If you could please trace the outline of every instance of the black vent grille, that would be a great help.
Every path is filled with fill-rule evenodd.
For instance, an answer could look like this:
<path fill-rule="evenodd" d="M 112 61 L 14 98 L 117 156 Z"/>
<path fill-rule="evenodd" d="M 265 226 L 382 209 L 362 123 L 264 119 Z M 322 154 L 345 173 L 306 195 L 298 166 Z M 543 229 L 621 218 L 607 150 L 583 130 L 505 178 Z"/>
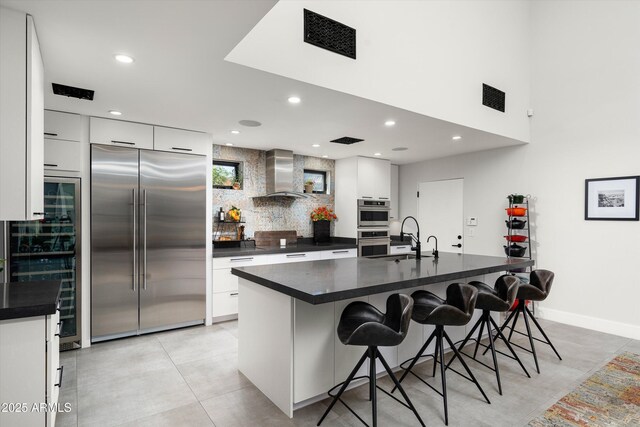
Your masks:
<path fill-rule="evenodd" d="M 308 10 L 304 8 L 304 41 L 313 45 L 356 60 L 356 30 L 348 26 L 336 21 Z"/>
<path fill-rule="evenodd" d="M 350 137 L 343 137 L 333 140 L 329 142 L 336 143 L 345 145 L 349 145 L 363 141 L 365 140 L 361 139 Z"/>
<path fill-rule="evenodd" d="M 53 93 L 59 95 L 81 99 L 89 100 L 93 100 L 94 96 L 94 91 L 75 87 L 67 86 L 55 83 L 52 83 Z"/>
<path fill-rule="evenodd" d="M 505 112 L 505 92 L 490 86 L 486 84 L 483 84 L 483 98 L 482 103 L 486 106 L 493 109 L 503 112 Z"/>

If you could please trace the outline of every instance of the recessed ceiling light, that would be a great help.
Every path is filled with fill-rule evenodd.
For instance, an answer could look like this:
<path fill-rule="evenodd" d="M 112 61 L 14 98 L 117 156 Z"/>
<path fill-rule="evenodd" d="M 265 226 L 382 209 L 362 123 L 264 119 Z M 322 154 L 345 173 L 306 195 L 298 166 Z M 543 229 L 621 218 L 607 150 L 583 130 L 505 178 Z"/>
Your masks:
<path fill-rule="evenodd" d="M 114 55 L 114 57 L 117 61 L 122 63 L 129 64 L 134 62 L 134 58 L 130 56 L 123 54 L 118 54 Z"/>
<path fill-rule="evenodd" d="M 297 104 L 301 102 L 301 99 L 299 97 L 295 96 L 292 96 L 288 98 L 288 102 L 293 104 Z"/>
<path fill-rule="evenodd" d="M 330 156 L 326 155 L 323 155 L 322 158 L 327 158 Z"/>
<path fill-rule="evenodd" d="M 397 123 L 393 120 L 387 120 L 384 124 L 389 127 L 393 126 Z"/>
<path fill-rule="evenodd" d="M 121 116 L 122 114 L 122 112 L 114 110 L 110 110 L 109 113 L 115 116 Z"/>
<path fill-rule="evenodd" d="M 462 139 L 462 137 L 458 135 L 456 135 L 452 137 L 452 140 L 458 140 Z"/>
<path fill-rule="evenodd" d="M 233 144 L 231 143 L 227 143 L 224 145 L 229 146 L 233 146 Z"/>
<path fill-rule="evenodd" d="M 374 153 L 374 156 L 380 156 L 383 154 L 379 153 Z"/>
<path fill-rule="evenodd" d="M 316 148 L 320 147 L 320 144 L 312 144 L 312 147 Z"/>
<path fill-rule="evenodd" d="M 237 130 L 231 130 L 231 133 L 234 134 L 238 134 L 241 132 Z"/>
<path fill-rule="evenodd" d="M 391 151 L 405 151 L 409 149 L 406 147 L 396 147 L 391 149 L 393 150 Z"/>

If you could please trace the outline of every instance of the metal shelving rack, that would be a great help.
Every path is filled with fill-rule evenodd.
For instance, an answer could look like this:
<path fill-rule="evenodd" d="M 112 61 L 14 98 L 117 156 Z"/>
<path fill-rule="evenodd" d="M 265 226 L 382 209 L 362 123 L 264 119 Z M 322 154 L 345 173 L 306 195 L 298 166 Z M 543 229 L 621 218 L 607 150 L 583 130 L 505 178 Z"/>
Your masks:
<path fill-rule="evenodd" d="M 513 212 L 513 208 L 525 208 L 526 212 L 523 216 L 508 215 L 509 226 L 508 227 L 508 232 L 507 247 L 510 247 L 514 243 L 520 245 L 526 245 L 525 253 L 524 257 L 532 260 L 531 241 L 530 218 L 529 201 L 528 197 L 525 197 L 523 203 L 515 203 L 510 199 L 509 204 L 510 212 Z M 512 219 L 518 219 L 526 221 L 524 228 L 520 229 L 515 229 L 510 226 Z M 512 242 L 511 239 L 513 235 L 523 235 L 526 231 L 526 240 L 523 242 Z M 506 251 L 507 258 L 511 259 L 516 257 L 511 256 L 511 250 Z M 531 271 L 533 267 L 529 267 L 529 271 Z"/>

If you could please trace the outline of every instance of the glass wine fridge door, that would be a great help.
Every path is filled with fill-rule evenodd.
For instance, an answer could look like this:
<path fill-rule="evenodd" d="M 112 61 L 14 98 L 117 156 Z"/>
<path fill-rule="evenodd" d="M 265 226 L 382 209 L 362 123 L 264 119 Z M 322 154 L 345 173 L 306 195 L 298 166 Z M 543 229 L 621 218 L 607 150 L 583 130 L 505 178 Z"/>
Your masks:
<path fill-rule="evenodd" d="M 34 221 L 26 221 L 10 222 L 8 231 L 10 256 L 9 269 L 10 282 L 57 280 L 62 281 L 61 296 L 61 309 L 60 318 L 62 322 L 60 333 L 61 342 L 79 341 L 80 337 L 79 319 L 80 235 L 80 212 L 79 208 L 80 178 L 70 178 L 46 177 L 44 187 L 44 218 Z"/>

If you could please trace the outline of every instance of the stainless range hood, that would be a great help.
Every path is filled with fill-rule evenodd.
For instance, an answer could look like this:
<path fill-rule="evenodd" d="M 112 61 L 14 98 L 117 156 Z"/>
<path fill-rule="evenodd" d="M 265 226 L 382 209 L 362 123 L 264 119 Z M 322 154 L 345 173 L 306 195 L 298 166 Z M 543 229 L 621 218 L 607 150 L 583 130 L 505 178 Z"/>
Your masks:
<path fill-rule="evenodd" d="M 274 149 L 266 152 L 266 194 L 258 197 L 278 197 L 307 198 L 311 195 L 300 192 L 294 191 L 293 186 L 293 151 L 278 149 Z"/>

